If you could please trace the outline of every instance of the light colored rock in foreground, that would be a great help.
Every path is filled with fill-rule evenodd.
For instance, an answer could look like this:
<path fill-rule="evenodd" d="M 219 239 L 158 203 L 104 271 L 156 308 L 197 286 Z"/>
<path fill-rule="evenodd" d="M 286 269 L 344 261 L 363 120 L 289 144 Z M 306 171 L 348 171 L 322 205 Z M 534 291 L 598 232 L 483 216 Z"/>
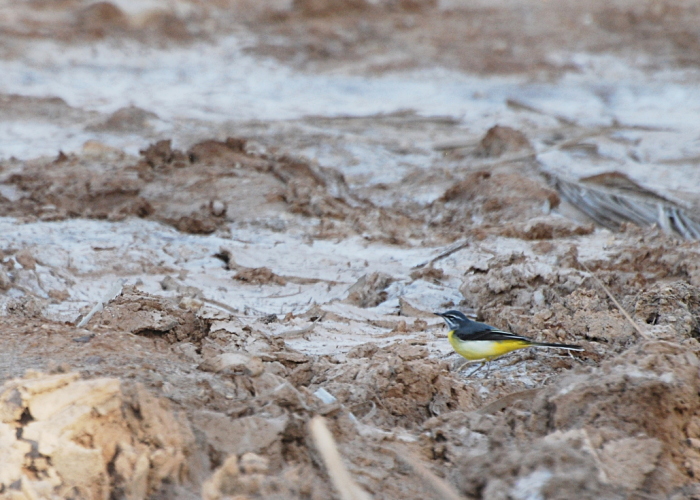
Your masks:
<path fill-rule="evenodd" d="M 186 473 L 186 460 L 193 447 L 194 438 L 188 426 L 171 412 L 166 401 L 152 396 L 141 385 L 127 386 L 116 379 L 108 378 L 81 380 L 78 373 L 49 375 L 29 371 L 25 377 L 6 382 L 0 390 L 0 487 L 12 499 L 56 498 L 75 497 L 87 499 L 108 499 L 114 491 L 120 491 L 127 499 L 142 499 L 160 489 L 164 481 L 176 484 L 182 481 Z"/>

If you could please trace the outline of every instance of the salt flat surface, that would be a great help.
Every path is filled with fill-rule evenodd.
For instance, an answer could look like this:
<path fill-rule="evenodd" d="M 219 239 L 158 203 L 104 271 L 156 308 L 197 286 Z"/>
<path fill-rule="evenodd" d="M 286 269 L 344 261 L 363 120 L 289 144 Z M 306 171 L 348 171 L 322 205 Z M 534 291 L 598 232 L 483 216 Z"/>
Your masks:
<path fill-rule="evenodd" d="M 340 72 L 327 74 L 304 73 L 243 52 L 247 42 L 231 35 L 212 43 L 199 42 L 187 47 L 164 49 L 143 47 L 132 42 L 102 42 L 88 46 L 64 46 L 52 41 L 33 41 L 21 59 L 0 60 L 0 93 L 43 97 L 59 97 L 75 108 L 108 114 L 127 106 L 138 106 L 159 116 L 151 122 L 150 134 L 134 135 L 87 131 L 83 124 L 52 124 L 0 115 L 0 157 L 30 158 L 78 149 L 87 140 L 96 139 L 134 154 L 157 137 L 174 137 L 176 145 L 194 126 L 216 129 L 217 123 L 277 122 L 312 116 L 365 116 L 411 109 L 423 116 L 449 116 L 461 121 L 465 134 L 480 134 L 496 123 L 522 129 L 541 153 L 540 160 L 546 168 L 574 177 L 595 174 L 613 167 L 643 182 L 676 190 L 688 190 L 688 181 L 700 186 L 700 169 L 692 168 L 681 159 L 700 156 L 700 72 L 691 69 L 658 71 L 652 76 L 612 56 L 574 55 L 569 62 L 579 68 L 553 81 L 535 81 L 526 76 L 480 77 L 440 68 L 389 73 L 379 76 L 359 76 Z M 543 141 L 558 124 L 561 118 L 586 128 L 605 127 L 617 123 L 630 128 L 620 133 L 618 145 L 598 145 L 606 164 L 559 151 L 549 151 Z M 376 164 L 381 164 L 385 176 L 401 167 L 394 156 L 378 146 L 364 152 L 361 145 L 348 144 L 348 154 L 359 157 L 355 171 L 377 172 Z M 301 150 L 309 157 L 330 163 L 334 156 L 321 144 Z M 402 158 L 403 164 L 420 165 L 435 157 L 427 141 L 425 154 Z M 538 113 L 508 107 L 508 100 L 529 106 Z M 658 165 L 661 160 L 681 160 L 672 165 Z"/>
<path fill-rule="evenodd" d="M 231 35 L 216 42 L 169 49 L 145 48 L 130 42 L 101 42 L 90 47 L 64 46 L 52 41 L 35 41 L 22 59 L 0 60 L 0 93 L 39 97 L 61 97 L 69 106 L 103 116 L 131 105 L 157 114 L 143 134 L 89 131 L 84 122 L 42 121 L 40 117 L 18 119 L 0 115 L 0 157 L 26 159 L 80 149 L 86 140 L 96 140 L 133 154 L 159 138 L 171 138 L 183 148 L 195 129 L 214 138 L 225 128 L 262 126 L 263 134 L 302 134 L 298 153 L 343 172 L 353 186 L 396 182 L 415 169 L 428 169 L 443 154 L 433 147 L 445 140 L 440 134 L 368 128 L 353 131 L 308 117 L 370 116 L 412 110 L 420 117 L 451 117 L 458 121 L 452 140 L 476 141 L 493 124 L 509 125 L 523 131 L 533 143 L 542 167 L 569 178 L 618 170 L 655 189 L 699 192 L 700 170 L 688 158 L 700 156 L 700 73 L 692 70 L 662 71 L 651 76 L 613 57 L 578 55 L 571 60 L 580 70 L 551 81 L 537 81 L 524 76 L 482 77 L 439 68 L 363 76 L 340 72 L 322 74 L 305 73 L 244 53 L 245 42 Z M 47 297 L 50 290 L 70 290 L 70 300 L 49 306 L 47 313 L 53 318 L 71 322 L 121 278 L 151 293 L 165 294 L 159 282 L 167 275 L 177 275 L 183 285 L 199 288 L 203 297 L 250 316 L 304 312 L 315 304 L 339 308 L 350 318 L 354 313 L 338 303 L 359 278 L 373 272 L 386 272 L 398 280 L 387 289 L 387 301 L 367 313 L 376 319 L 395 314 L 403 297 L 429 312 L 461 301 L 459 287 L 467 270 L 484 265 L 496 253 L 531 253 L 526 242 L 501 238 L 453 255 L 438 264 L 447 276 L 441 287 L 421 280 L 409 283 L 412 267 L 438 254 L 440 248 L 402 248 L 366 242 L 360 238 L 338 242 L 327 240 L 310 241 L 294 234 L 232 226 L 230 235 L 192 236 L 154 222 L 132 220 L 116 223 L 88 220 L 18 224 L 12 219 L 0 219 L 0 248 L 29 248 L 40 264 L 35 275 L 18 268 L 18 283 L 38 296 Z M 612 138 L 589 134 L 599 156 L 593 158 L 550 147 L 548 139 L 565 122 L 591 132 L 618 124 L 624 125 Z M 278 275 L 314 281 L 298 284 L 289 279 L 285 286 L 245 285 L 235 282 L 215 254 L 228 249 L 239 266 L 269 268 Z M 599 230 L 581 250 L 582 257 L 603 254 L 608 233 Z M 438 185 L 410 194 L 417 202 L 429 203 L 442 193 Z M 291 341 L 310 352 L 330 352 L 340 344 Z M 347 330 L 336 340 L 346 348 L 366 339 L 367 328 L 355 337 Z M 303 134 L 317 134 L 320 140 L 308 141 Z M 19 294 L 13 289 L 2 305 Z"/>
<path fill-rule="evenodd" d="M 103 221 L 77 219 L 58 222 L 42 222 L 19 224 L 12 218 L 0 218 L 0 242 L 3 247 L 28 248 L 38 263 L 38 279 L 20 269 L 18 275 L 27 277 L 22 284 L 40 296 L 47 297 L 49 289 L 60 287 L 70 288 L 73 300 L 50 310 L 57 319 L 74 320 L 81 306 L 98 301 L 119 276 L 133 284 L 139 280 L 144 291 L 163 293 L 159 283 L 166 275 L 181 276 L 182 285 L 200 287 L 206 298 L 218 301 L 233 309 L 257 315 L 301 312 L 314 304 L 330 303 L 347 295 L 347 289 L 365 274 L 381 271 L 406 280 L 412 267 L 432 257 L 437 249 L 430 248 L 405 249 L 377 244 L 365 244 L 361 239 L 338 242 L 307 240 L 265 230 L 232 229 L 232 238 L 184 234 L 160 223 L 136 219 L 115 223 Z M 290 282 L 283 286 L 259 285 L 245 285 L 232 280 L 232 273 L 225 271 L 223 262 L 214 256 L 222 249 L 229 249 L 237 264 L 248 267 L 267 267 L 281 276 L 302 278 L 319 282 L 299 285 Z M 419 296 L 427 291 L 432 295 L 437 288 L 425 283 L 425 290 L 414 284 L 406 288 L 394 287 L 390 300 L 404 294 Z M 167 272 L 152 271 L 157 267 L 171 270 Z M 443 299 L 451 293 L 443 290 Z M 452 300 L 458 297 L 451 292 Z"/>

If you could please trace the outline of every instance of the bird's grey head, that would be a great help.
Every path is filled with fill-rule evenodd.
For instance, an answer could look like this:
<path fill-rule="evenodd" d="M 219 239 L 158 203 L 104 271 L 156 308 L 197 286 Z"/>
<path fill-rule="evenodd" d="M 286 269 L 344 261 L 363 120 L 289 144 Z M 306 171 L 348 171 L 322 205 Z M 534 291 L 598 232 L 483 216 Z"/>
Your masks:
<path fill-rule="evenodd" d="M 444 319 L 450 329 L 455 329 L 464 324 L 469 322 L 469 318 L 461 312 L 456 310 L 450 310 L 445 312 L 439 313 L 435 313 Z"/>

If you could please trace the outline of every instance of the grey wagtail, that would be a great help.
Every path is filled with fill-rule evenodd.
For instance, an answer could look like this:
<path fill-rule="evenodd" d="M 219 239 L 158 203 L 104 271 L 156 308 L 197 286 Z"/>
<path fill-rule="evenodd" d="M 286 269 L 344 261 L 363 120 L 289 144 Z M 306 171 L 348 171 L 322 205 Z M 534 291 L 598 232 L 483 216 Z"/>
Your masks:
<path fill-rule="evenodd" d="M 468 318 L 461 312 L 453 310 L 440 313 L 435 313 L 443 318 L 449 328 L 448 337 L 450 343 L 456 352 L 468 360 L 480 360 L 487 362 L 512 351 L 529 347 L 559 348 L 574 351 L 584 351 L 583 347 L 575 345 L 555 343 L 538 342 L 526 337 L 498 329 L 487 324 L 474 321 Z"/>

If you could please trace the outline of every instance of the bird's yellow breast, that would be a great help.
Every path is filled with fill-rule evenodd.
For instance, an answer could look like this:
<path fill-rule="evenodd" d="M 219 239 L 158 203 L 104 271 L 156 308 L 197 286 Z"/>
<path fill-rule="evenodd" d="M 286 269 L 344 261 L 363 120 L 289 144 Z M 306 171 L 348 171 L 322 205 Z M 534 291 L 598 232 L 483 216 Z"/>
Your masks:
<path fill-rule="evenodd" d="M 448 338 L 452 346 L 457 353 L 469 360 L 490 360 L 509 352 L 527 347 L 532 344 L 522 340 L 514 340 L 492 341 L 486 340 L 464 341 L 454 335 L 454 330 L 448 331 Z"/>

